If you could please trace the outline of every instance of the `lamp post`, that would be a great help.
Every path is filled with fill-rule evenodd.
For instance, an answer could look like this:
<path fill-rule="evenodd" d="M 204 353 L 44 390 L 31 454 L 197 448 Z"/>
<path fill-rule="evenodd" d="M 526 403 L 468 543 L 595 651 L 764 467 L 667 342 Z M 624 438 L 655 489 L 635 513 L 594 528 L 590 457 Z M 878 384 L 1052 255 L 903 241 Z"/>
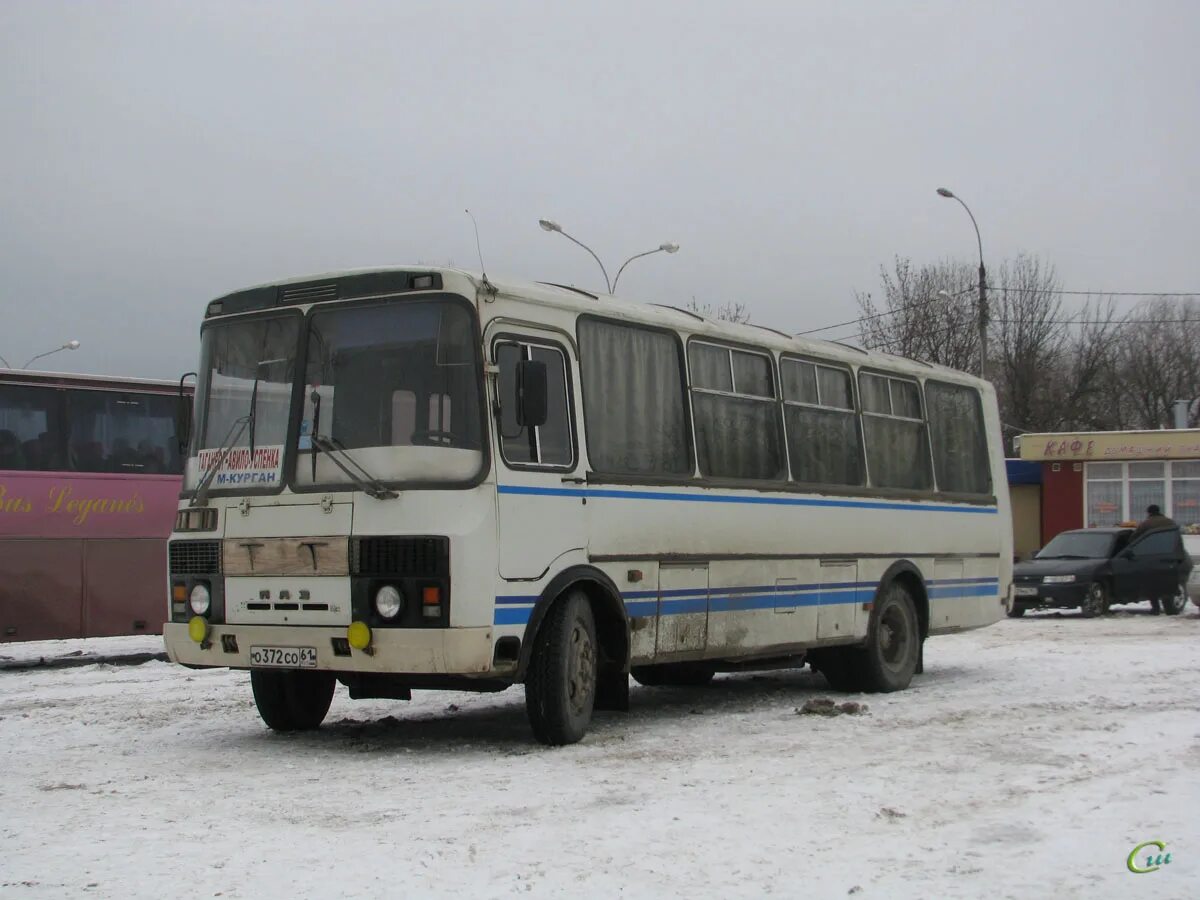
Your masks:
<path fill-rule="evenodd" d="M 34 356 L 29 359 L 22 368 L 27 369 L 36 360 L 64 350 L 77 350 L 80 346 L 80 341 L 72 339 L 68 341 L 61 346 Z"/>
<path fill-rule="evenodd" d="M 626 266 L 635 259 L 661 252 L 672 254 L 680 249 L 678 244 L 670 242 L 662 243 L 655 249 L 634 255 L 623 263 L 617 273 L 616 277 L 610 281 L 605 268 L 599 257 L 586 245 L 564 231 L 558 223 L 552 220 L 540 219 L 539 226 L 545 231 L 558 233 L 584 249 L 594 258 L 600 267 L 605 279 L 607 292 L 611 295 L 615 289 L 620 276 Z"/>
<path fill-rule="evenodd" d="M 614 292 L 620 276 L 626 266 L 631 262 L 636 259 L 660 252 L 665 252 L 669 254 L 673 254 L 679 250 L 679 245 L 671 242 L 667 242 L 652 250 L 637 254 L 631 257 L 624 262 L 618 271 L 616 276 L 613 280 L 612 289 Z"/>
<path fill-rule="evenodd" d="M 947 198 L 956 200 L 968 213 L 976 232 L 979 253 L 978 318 L 980 351 L 979 374 L 980 378 L 986 378 L 987 336 L 987 328 L 989 320 L 986 290 L 986 273 L 983 259 L 981 238 L 977 223 L 971 211 L 964 201 L 948 189 L 940 186 L 937 190 L 938 195 Z"/>

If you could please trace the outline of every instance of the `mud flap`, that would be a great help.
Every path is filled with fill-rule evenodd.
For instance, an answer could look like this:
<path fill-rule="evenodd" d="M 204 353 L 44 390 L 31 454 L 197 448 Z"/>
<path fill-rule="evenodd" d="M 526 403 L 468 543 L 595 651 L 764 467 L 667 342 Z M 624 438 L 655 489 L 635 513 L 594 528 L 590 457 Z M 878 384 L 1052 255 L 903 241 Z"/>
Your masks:
<path fill-rule="evenodd" d="M 617 711 L 629 711 L 629 674 L 617 669 L 598 672 L 594 710 Z"/>
<path fill-rule="evenodd" d="M 924 670 L 924 645 L 925 641 L 923 638 L 920 642 L 918 652 L 918 658 L 914 672 L 914 674 L 923 674 Z"/>

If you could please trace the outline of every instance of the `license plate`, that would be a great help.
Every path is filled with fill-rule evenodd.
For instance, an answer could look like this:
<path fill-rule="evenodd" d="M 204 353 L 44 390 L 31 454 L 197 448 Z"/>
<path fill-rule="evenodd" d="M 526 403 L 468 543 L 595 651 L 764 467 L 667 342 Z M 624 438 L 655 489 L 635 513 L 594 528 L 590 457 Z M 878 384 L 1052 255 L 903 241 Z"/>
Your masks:
<path fill-rule="evenodd" d="M 257 667 L 305 668 L 317 668 L 317 652 L 315 648 L 305 647 L 251 646 L 250 651 L 250 665 Z"/>
<path fill-rule="evenodd" d="M 1014 590 L 1014 595 L 1026 597 L 1031 596 L 1037 596 L 1039 590 L 1035 587 L 1029 586 L 1017 586 Z"/>

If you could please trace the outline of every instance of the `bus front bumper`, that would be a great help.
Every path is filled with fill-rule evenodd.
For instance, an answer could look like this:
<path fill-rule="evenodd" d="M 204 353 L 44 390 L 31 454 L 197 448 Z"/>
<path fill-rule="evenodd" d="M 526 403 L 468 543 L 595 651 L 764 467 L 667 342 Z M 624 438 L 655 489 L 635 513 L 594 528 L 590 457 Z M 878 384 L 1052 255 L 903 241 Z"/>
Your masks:
<path fill-rule="evenodd" d="M 196 667 L 253 668 L 250 657 L 252 647 L 286 648 L 312 648 L 316 650 L 317 670 L 354 672 L 412 674 L 484 674 L 492 669 L 493 631 L 490 627 L 431 629 L 374 629 L 368 650 L 349 649 L 349 656 L 335 653 L 335 641 L 345 651 L 346 627 L 212 625 L 203 644 L 189 638 L 187 623 L 167 623 L 162 628 L 168 657 L 175 663 Z"/>

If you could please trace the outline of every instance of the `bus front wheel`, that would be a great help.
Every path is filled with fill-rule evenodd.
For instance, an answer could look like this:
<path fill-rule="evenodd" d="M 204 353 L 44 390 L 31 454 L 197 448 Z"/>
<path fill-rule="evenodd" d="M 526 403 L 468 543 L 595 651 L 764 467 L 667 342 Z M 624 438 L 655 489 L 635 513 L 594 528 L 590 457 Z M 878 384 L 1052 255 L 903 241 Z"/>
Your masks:
<path fill-rule="evenodd" d="M 314 671 L 252 669 L 251 674 L 252 689 L 258 711 L 265 724 L 274 731 L 286 732 L 316 729 L 323 721 L 330 707 L 336 683 L 334 673 Z"/>
<path fill-rule="evenodd" d="M 579 742 L 586 732 L 591 720 L 595 701 L 597 674 L 597 644 L 594 618 L 588 598 L 581 590 L 574 590 L 553 604 L 535 638 L 525 684 L 527 714 L 535 737 L 544 744 L 561 745 Z"/>

